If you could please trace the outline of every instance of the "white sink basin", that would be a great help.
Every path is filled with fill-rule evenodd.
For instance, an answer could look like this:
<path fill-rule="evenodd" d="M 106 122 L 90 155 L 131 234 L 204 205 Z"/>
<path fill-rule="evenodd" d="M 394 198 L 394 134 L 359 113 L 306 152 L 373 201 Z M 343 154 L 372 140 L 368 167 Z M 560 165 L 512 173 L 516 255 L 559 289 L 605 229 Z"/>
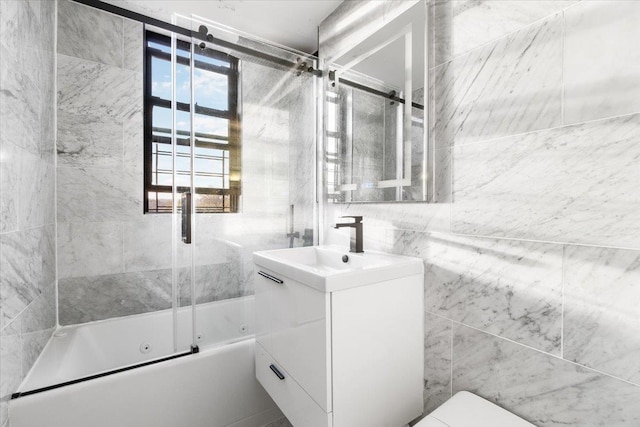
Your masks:
<path fill-rule="evenodd" d="M 422 259 L 370 251 L 358 254 L 349 252 L 347 248 L 336 246 L 317 246 L 297 248 L 254 252 L 253 259 L 256 265 L 324 292 L 333 292 L 415 274 L 423 274 L 423 263 Z M 347 262 L 342 261 L 345 255 L 349 258 Z"/>

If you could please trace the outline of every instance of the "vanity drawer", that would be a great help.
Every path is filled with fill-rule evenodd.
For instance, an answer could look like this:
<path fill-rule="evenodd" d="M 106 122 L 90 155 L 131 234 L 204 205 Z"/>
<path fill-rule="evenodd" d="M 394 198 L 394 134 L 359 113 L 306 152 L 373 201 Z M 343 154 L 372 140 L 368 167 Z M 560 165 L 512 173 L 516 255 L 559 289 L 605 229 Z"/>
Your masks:
<path fill-rule="evenodd" d="M 329 354 L 330 340 L 330 310 L 329 294 L 318 291 L 301 283 L 267 269 L 259 268 L 256 274 L 256 317 L 258 325 L 257 341 L 268 354 L 280 364 L 326 413 L 332 411 L 330 395 L 331 388 L 329 375 L 331 371 Z"/>
<path fill-rule="evenodd" d="M 256 377 L 278 406 L 283 411 L 294 426 L 315 427 L 332 427 L 332 414 L 324 411 L 281 366 L 264 349 L 260 344 L 256 343 Z"/>

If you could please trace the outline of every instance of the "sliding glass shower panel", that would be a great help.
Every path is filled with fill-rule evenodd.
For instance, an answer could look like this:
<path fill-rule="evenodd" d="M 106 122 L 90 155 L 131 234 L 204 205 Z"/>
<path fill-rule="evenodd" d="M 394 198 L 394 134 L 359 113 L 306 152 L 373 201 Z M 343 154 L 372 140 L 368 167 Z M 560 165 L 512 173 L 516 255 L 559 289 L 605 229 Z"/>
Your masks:
<path fill-rule="evenodd" d="M 199 346 L 247 338 L 254 330 L 253 301 L 253 270 L 252 253 L 257 250 L 309 245 L 313 243 L 315 169 L 315 76 L 307 70 L 315 65 L 313 59 L 222 28 L 207 20 L 193 16 L 184 18 L 193 30 L 194 67 L 192 71 L 193 134 L 192 169 L 192 280 L 190 287 L 194 293 L 196 324 L 195 340 Z"/>

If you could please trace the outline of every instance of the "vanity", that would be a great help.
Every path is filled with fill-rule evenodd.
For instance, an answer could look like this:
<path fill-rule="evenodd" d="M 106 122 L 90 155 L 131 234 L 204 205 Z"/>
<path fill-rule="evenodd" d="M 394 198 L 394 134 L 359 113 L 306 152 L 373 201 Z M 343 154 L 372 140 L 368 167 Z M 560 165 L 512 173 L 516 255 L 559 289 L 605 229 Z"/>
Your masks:
<path fill-rule="evenodd" d="M 350 253 L 343 247 L 320 246 L 255 252 L 253 256 L 255 265 L 256 339 L 256 378 L 295 427 L 399 427 L 421 415 L 423 408 L 423 376 L 424 328 L 423 263 L 420 259 L 374 252 Z"/>

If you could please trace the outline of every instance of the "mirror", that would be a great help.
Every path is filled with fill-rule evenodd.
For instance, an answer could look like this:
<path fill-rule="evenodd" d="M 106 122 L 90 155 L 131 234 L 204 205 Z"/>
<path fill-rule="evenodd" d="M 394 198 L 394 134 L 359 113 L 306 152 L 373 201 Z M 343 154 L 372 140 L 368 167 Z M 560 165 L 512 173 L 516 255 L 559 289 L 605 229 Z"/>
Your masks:
<path fill-rule="evenodd" d="M 352 48 L 329 60 L 324 70 L 328 77 L 325 95 L 325 141 L 327 165 L 328 200 L 339 203 L 427 201 L 427 138 L 425 97 L 426 41 L 426 4 L 419 2 Z"/>

